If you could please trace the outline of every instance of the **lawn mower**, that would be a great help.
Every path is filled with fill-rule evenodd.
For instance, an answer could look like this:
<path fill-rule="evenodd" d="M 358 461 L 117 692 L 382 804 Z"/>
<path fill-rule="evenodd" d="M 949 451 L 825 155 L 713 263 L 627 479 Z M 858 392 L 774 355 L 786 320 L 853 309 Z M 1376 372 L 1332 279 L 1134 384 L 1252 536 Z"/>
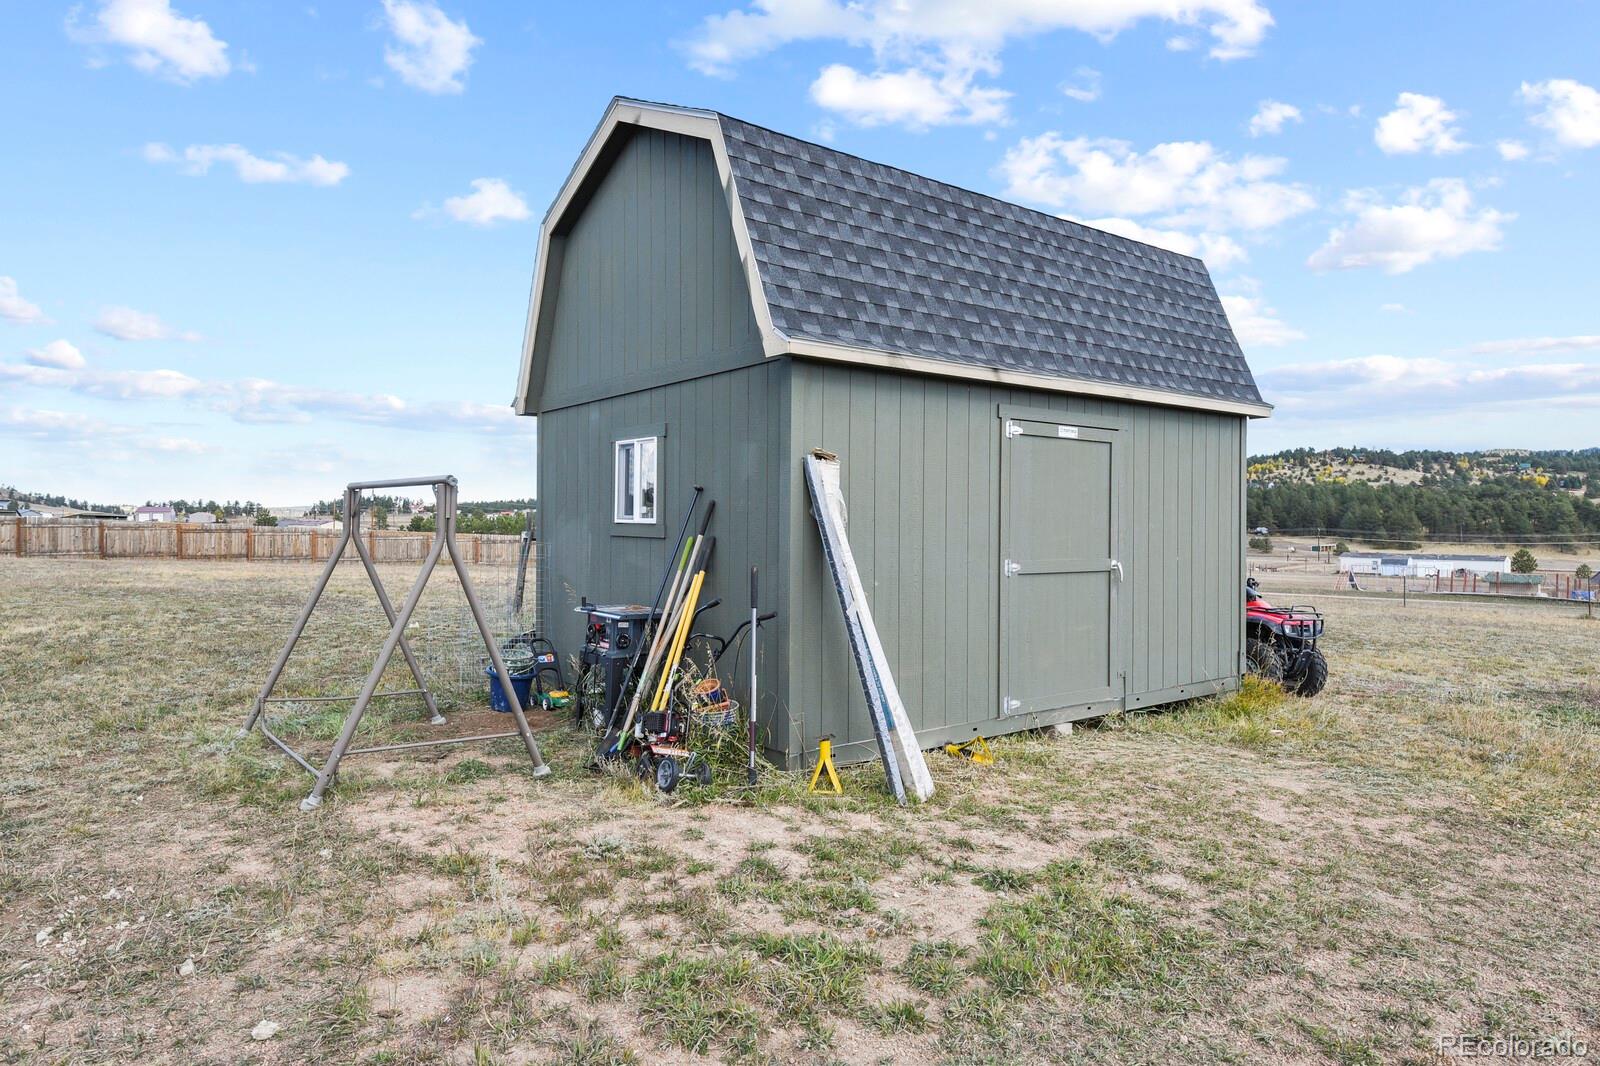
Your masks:
<path fill-rule="evenodd" d="M 501 652 L 514 681 L 531 675 L 531 693 L 526 703 L 530 706 L 535 704 L 548 711 L 566 708 L 572 701 L 572 693 L 568 690 L 555 645 L 548 638 L 540 637 L 532 630 L 508 639 L 501 644 Z M 553 686 L 548 682 L 550 677 L 554 678 Z"/>
<path fill-rule="evenodd" d="M 1328 676 L 1328 664 L 1318 644 L 1324 629 L 1324 618 L 1314 606 L 1298 605 L 1282 608 L 1273 607 L 1260 596 L 1258 580 L 1249 577 L 1245 588 L 1246 610 L 1247 660 L 1249 672 L 1280 685 L 1289 693 L 1305 697 L 1315 696 L 1325 687 Z"/>

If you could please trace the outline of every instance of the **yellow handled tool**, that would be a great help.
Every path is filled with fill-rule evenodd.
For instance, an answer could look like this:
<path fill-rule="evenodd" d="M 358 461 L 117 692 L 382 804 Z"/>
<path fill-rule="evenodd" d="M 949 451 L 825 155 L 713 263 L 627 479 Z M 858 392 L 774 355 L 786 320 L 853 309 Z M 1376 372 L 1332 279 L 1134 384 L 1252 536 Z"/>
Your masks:
<path fill-rule="evenodd" d="M 680 623 L 662 670 L 662 674 L 650 709 L 652 713 L 658 713 L 663 709 L 685 645 L 694 616 L 695 609 L 706 572 L 702 570 L 695 574 L 680 617 Z"/>

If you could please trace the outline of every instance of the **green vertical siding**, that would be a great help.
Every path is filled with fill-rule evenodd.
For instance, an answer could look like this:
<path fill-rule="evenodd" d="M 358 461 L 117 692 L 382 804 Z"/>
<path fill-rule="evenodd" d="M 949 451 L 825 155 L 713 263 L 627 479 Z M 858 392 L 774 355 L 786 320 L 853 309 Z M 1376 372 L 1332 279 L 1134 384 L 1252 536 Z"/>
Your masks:
<path fill-rule="evenodd" d="M 546 367 L 540 405 L 545 410 L 759 361 L 763 350 L 734 240 L 729 211 L 708 141 L 644 129 L 628 139 L 566 232 L 554 237 L 561 243 L 558 276 L 535 364 Z"/>
<path fill-rule="evenodd" d="M 1242 633 L 1244 419 L 831 364 L 764 358 L 709 144 L 671 134 L 641 130 L 624 144 L 550 250 L 557 281 L 543 310 L 535 367 L 545 367 L 539 396 L 540 602 L 545 630 L 569 658 L 583 640 L 578 601 L 647 600 L 654 593 L 694 484 L 717 501 L 717 549 L 704 597 L 724 599 L 700 628 L 726 634 L 746 615 L 748 567 L 762 568 L 763 607 L 781 612 L 762 647 L 763 720 L 769 724 L 770 754 L 793 767 L 813 759 L 819 738 L 832 735 L 843 761 L 874 757 L 874 742 L 801 475 L 801 456 L 817 446 L 842 456 L 850 538 L 896 679 L 927 743 L 1003 732 L 1069 716 L 1070 711 L 998 719 L 1001 405 L 1039 409 L 1117 425 L 1118 556 L 1127 568 L 1119 593 L 1118 671 L 1127 707 L 1148 706 L 1236 684 Z M 612 523 L 612 442 L 627 429 L 662 426 L 659 536 L 627 535 Z M 748 658 L 727 682 L 744 701 Z"/>
<path fill-rule="evenodd" d="M 708 141 L 643 129 L 623 143 L 552 247 L 557 283 L 548 291 L 535 366 L 544 366 L 538 423 L 538 477 L 542 624 L 567 660 L 578 653 L 584 633 L 578 602 L 647 602 L 655 593 L 695 484 L 718 504 L 711 531 L 718 543 L 701 602 L 721 596 L 724 604 L 702 616 L 700 629 L 725 634 L 748 614 L 748 569 L 761 567 L 766 607 L 788 612 L 780 565 L 786 502 L 780 497 L 788 421 L 787 362 L 765 360 L 726 202 Z M 613 443 L 628 429 L 665 427 L 660 446 L 659 527 L 649 531 L 613 525 Z M 764 715 L 781 714 L 786 647 L 774 637 L 762 648 Z M 745 655 L 733 690 L 743 700 L 749 660 Z M 789 727 L 779 718 L 780 740 Z"/>
<path fill-rule="evenodd" d="M 704 498 L 717 501 L 710 533 L 718 539 L 701 603 L 721 596 L 724 604 L 704 614 L 697 629 L 726 635 L 747 616 L 749 566 L 761 567 L 764 608 L 780 610 L 779 626 L 766 628 L 761 658 L 764 716 L 777 716 L 774 737 L 787 737 L 788 723 L 782 718 L 786 647 L 777 639 L 790 614 L 780 555 L 781 488 L 787 448 L 787 361 L 775 361 L 549 412 L 539 419 L 540 603 L 544 627 L 565 659 L 578 654 L 583 638 L 582 618 L 574 609 L 584 597 L 593 602 L 648 602 L 656 590 L 695 484 L 705 486 Z M 660 539 L 612 534 L 612 443 L 619 429 L 658 424 L 666 426 L 660 449 L 661 499 L 667 534 Z M 737 677 L 728 676 L 737 698 L 744 701 L 749 658 L 744 655 Z"/>
<path fill-rule="evenodd" d="M 797 547 L 789 559 L 796 616 L 788 630 L 792 755 L 810 759 L 820 738 L 831 734 L 843 759 L 871 757 L 873 738 L 800 476 L 801 457 L 814 446 L 838 453 L 843 461 L 849 537 L 897 682 L 923 738 L 932 742 L 1041 724 L 1025 715 L 998 721 L 1001 405 L 1041 409 L 1119 425 L 1118 554 L 1127 570 L 1119 595 L 1120 655 L 1128 707 L 1150 706 L 1237 683 L 1243 578 L 1241 497 L 1244 418 L 1092 399 L 830 364 L 794 363 L 786 533 Z"/>

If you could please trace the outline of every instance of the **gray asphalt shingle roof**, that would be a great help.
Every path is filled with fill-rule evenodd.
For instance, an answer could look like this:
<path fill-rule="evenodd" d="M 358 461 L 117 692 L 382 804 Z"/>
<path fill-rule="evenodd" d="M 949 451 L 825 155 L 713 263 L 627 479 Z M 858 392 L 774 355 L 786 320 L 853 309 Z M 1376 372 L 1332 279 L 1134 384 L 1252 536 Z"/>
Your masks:
<path fill-rule="evenodd" d="M 1231 401 L 1263 402 L 1204 264 L 1191 258 L 725 117 L 718 116 L 774 326 L 787 336 L 978 366 L 1148 388 Z"/>

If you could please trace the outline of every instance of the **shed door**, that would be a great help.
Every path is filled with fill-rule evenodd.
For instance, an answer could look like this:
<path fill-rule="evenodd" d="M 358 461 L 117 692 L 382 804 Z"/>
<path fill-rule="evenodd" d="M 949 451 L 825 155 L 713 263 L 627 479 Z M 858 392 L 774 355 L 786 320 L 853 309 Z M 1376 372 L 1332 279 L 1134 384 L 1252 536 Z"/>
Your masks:
<path fill-rule="evenodd" d="M 1021 714 L 1079 706 L 1118 697 L 1115 623 L 1121 570 L 1116 560 L 1116 430 L 1015 418 L 1002 419 L 1002 476 L 1000 638 L 1001 714 Z"/>

